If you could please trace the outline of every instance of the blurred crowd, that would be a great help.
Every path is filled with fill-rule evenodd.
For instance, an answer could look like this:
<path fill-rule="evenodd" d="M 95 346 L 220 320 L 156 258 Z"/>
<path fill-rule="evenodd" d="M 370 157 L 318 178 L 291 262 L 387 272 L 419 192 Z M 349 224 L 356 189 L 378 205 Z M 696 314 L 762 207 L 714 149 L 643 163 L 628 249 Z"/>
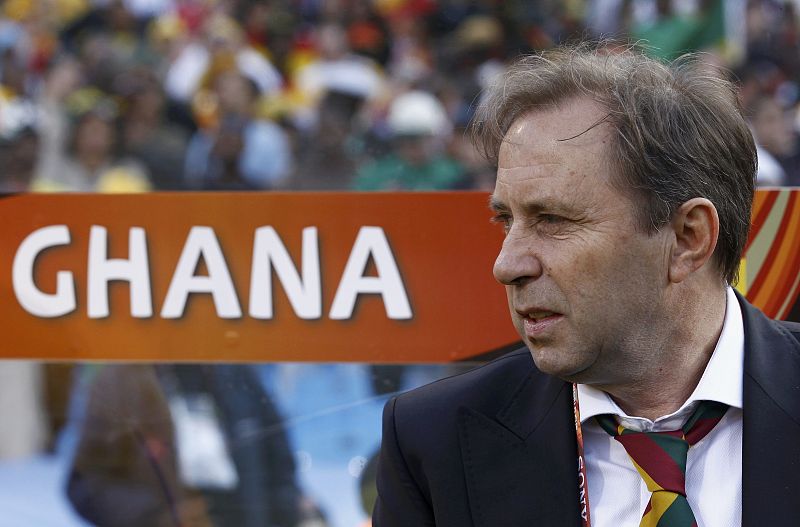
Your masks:
<path fill-rule="evenodd" d="M 709 62 L 725 68 L 741 85 L 742 102 L 759 145 L 760 184 L 800 184 L 797 142 L 800 65 L 797 0 L 542 0 L 538 2 L 479 0 L 5 0 L 0 11 L 0 190 L 135 192 L 150 190 L 390 190 L 491 189 L 494 171 L 474 151 L 464 131 L 481 90 L 517 55 L 572 39 L 610 36 L 642 42 L 655 54 L 668 59 L 686 50 L 708 51 Z"/>

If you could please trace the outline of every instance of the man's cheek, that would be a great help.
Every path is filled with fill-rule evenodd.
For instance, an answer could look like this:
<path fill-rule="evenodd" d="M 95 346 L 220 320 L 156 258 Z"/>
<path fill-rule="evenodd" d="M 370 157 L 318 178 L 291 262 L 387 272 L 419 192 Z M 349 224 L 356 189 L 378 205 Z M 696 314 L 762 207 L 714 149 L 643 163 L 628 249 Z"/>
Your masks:
<path fill-rule="evenodd" d="M 505 286 L 505 290 L 507 298 L 509 309 L 513 317 L 514 313 L 513 304 L 513 291 L 512 286 Z"/>

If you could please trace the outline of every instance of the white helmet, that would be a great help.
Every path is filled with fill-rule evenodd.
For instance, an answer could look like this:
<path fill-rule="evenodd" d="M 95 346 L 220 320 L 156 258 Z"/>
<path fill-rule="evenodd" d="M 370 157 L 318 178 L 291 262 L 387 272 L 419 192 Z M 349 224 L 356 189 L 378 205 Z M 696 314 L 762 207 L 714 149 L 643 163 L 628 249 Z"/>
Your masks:
<path fill-rule="evenodd" d="M 427 92 L 417 90 L 404 93 L 396 98 L 390 106 L 387 121 L 389 128 L 394 135 L 411 135 L 444 136 L 450 133 L 451 127 L 448 117 L 443 106 L 436 97 Z"/>

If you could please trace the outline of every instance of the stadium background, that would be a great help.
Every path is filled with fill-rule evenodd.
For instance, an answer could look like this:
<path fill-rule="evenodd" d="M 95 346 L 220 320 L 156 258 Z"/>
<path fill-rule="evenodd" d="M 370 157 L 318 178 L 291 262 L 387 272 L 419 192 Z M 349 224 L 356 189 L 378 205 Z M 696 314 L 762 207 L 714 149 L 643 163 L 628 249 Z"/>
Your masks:
<path fill-rule="evenodd" d="M 464 131 L 480 92 L 515 55 L 578 39 L 610 36 L 637 41 L 653 55 L 669 60 L 684 51 L 703 51 L 710 66 L 721 68 L 739 84 L 742 105 L 759 146 L 759 185 L 800 185 L 800 151 L 797 147 L 800 64 L 798 2 L 773 0 L 618 0 L 524 1 L 342 0 L 255 1 L 193 0 L 5 0 L 0 17 L 0 192 L 69 192 L 132 193 L 156 191 L 487 191 L 493 187 L 493 170 L 473 150 Z M 75 509 L 92 516 L 85 497 L 91 476 L 108 478 L 109 467 L 90 463 L 99 443 L 115 469 L 136 464 L 113 454 L 132 426 L 160 411 L 180 430 L 190 403 L 212 404 L 210 441 L 220 440 L 211 461 L 216 477 L 181 472 L 174 480 L 197 491 L 186 502 L 201 505 L 189 525 L 268 525 L 255 501 L 277 502 L 288 487 L 296 510 L 284 513 L 291 525 L 350 527 L 369 521 L 371 460 L 379 442 L 380 408 L 391 394 L 461 370 L 468 364 L 382 364 L 288 361 L 231 365 L 115 364 L 4 360 L 0 370 L 0 525 L 86 525 Z M 797 193 L 761 192 L 753 216 L 758 232 L 748 248 L 741 289 L 774 316 L 797 318 Z M 254 418 L 260 449 L 289 459 L 257 466 L 292 479 L 283 488 L 246 477 L 250 450 L 235 452 L 234 433 L 220 416 L 228 407 L 247 408 L 249 389 L 263 399 L 254 415 L 243 415 L 238 423 Z M 105 525 L 136 525 L 135 492 L 123 485 L 116 499 L 107 499 Z M 35 217 L 36 207 L 21 210 L 0 199 L 6 226 Z M 131 409 L 127 399 L 150 390 L 165 400 Z M 213 195 L 196 217 L 213 221 L 218 211 Z M 1 356 L 19 358 L 18 347 L 8 342 Z M 191 442 L 172 445 L 165 434 L 166 447 L 191 452 Z M 224 509 L 219 495 L 236 488 Z M 35 356 L 63 356 L 62 350 L 45 350 Z M 87 475 L 80 485 L 73 479 L 76 469 Z M 4 253 L 12 248 L 4 226 Z"/>

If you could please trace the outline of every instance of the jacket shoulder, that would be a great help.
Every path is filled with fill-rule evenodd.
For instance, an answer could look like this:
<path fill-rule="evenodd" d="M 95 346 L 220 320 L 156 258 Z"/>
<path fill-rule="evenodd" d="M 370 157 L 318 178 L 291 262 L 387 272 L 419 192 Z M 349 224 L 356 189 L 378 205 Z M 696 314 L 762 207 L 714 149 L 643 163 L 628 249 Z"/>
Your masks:
<path fill-rule="evenodd" d="M 455 410 L 461 406 L 468 406 L 479 409 L 496 400 L 503 400 L 506 396 L 510 396 L 520 383 L 531 375 L 539 373 L 527 348 L 521 348 L 466 372 L 439 380 L 397 396 L 397 405 L 406 408 L 413 408 L 416 414 L 429 412 L 433 414 Z"/>
<path fill-rule="evenodd" d="M 791 321 L 783 321 L 775 320 L 775 323 L 790 333 L 791 333 L 795 340 L 800 341 L 800 323 Z"/>
<path fill-rule="evenodd" d="M 459 420 L 464 410 L 481 414 L 492 420 L 505 415 L 509 411 L 522 413 L 522 420 L 550 406 L 565 382 L 542 373 L 535 366 L 527 347 L 510 353 L 468 372 L 441 380 L 403 394 L 390 401 L 384 418 L 392 421 L 397 439 L 410 452 L 435 453 L 447 445 L 451 448 L 458 443 Z"/>

